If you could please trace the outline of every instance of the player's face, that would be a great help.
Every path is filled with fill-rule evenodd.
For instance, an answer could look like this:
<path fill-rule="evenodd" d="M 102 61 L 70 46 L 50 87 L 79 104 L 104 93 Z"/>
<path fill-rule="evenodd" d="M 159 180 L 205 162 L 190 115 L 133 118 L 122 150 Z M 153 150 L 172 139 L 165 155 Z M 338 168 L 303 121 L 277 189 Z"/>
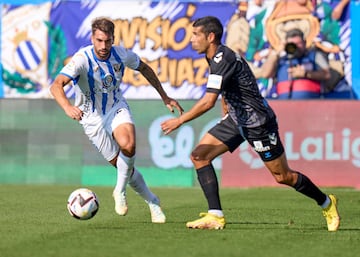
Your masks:
<path fill-rule="evenodd" d="M 94 46 L 94 50 L 96 55 L 98 59 L 102 60 L 106 60 L 109 57 L 111 48 L 113 43 L 113 35 L 111 35 L 107 34 L 100 30 L 96 30 L 92 36 L 92 42 Z"/>
<path fill-rule="evenodd" d="M 190 40 L 192 44 L 192 48 L 200 54 L 202 53 L 206 53 L 206 52 L 209 47 L 209 42 L 206 35 L 202 30 L 202 26 L 197 26 L 199 27 L 193 27 L 193 29 L 192 36 Z"/>

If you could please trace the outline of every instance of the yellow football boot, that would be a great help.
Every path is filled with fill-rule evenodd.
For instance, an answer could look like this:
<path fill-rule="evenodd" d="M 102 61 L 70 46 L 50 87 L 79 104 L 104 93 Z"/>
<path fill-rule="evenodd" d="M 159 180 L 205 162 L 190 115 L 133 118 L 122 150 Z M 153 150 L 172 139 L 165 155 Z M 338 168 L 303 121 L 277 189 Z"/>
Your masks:
<path fill-rule="evenodd" d="M 186 227 L 194 229 L 210 229 L 208 230 L 214 229 L 218 230 L 224 228 L 226 223 L 224 217 L 220 217 L 209 213 L 200 213 L 200 215 L 198 216 L 202 217 L 202 218 L 189 222 L 186 223 Z"/>
<path fill-rule="evenodd" d="M 337 198 L 333 195 L 330 194 L 329 196 L 330 200 L 330 203 L 328 207 L 324 209 L 323 210 L 323 215 L 326 219 L 328 228 L 328 231 L 337 231 L 340 225 L 340 217 L 337 208 Z"/>

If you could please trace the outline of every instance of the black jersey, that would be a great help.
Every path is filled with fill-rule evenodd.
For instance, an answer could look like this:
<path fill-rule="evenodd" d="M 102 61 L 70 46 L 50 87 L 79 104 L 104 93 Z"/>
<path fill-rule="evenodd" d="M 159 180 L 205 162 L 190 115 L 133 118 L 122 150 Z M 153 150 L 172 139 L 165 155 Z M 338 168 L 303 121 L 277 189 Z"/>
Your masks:
<path fill-rule="evenodd" d="M 229 48 L 221 44 L 218 48 L 216 53 L 212 59 L 207 59 L 210 67 L 210 71 L 206 91 L 221 94 L 227 104 L 229 114 L 238 125 L 241 126 L 250 128 L 259 126 L 265 124 L 266 122 L 275 118 L 275 114 L 265 99 L 261 95 L 255 78 L 250 68 L 244 59 Z"/>

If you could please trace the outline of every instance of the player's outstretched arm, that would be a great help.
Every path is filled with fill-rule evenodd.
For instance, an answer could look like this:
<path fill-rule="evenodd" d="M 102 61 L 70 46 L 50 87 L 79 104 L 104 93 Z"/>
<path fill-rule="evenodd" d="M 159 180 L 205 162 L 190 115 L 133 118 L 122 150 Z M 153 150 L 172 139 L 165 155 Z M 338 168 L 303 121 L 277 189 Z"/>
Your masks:
<path fill-rule="evenodd" d="M 182 124 L 197 118 L 212 108 L 213 108 L 217 100 L 218 96 L 218 94 L 208 92 L 188 111 L 182 114 L 180 117 L 174 118 L 169 119 L 163 122 L 162 121 L 161 127 L 164 133 L 164 134 L 168 134 L 175 130 L 182 125 Z"/>
<path fill-rule="evenodd" d="M 161 83 L 155 73 L 151 68 L 150 66 L 145 63 L 141 61 L 138 69 L 139 71 L 148 81 L 157 91 L 161 97 L 164 103 L 171 112 L 175 112 L 174 111 L 173 107 L 175 107 L 178 111 L 180 115 L 182 114 L 184 110 L 181 106 L 176 100 L 169 97 L 168 96 L 164 90 L 161 84 Z"/>

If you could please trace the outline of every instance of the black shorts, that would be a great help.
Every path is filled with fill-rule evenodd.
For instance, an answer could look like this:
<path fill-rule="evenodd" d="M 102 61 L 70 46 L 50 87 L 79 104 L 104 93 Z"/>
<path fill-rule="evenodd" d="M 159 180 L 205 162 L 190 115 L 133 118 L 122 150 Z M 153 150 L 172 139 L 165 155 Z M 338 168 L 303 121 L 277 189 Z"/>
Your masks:
<path fill-rule="evenodd" d="M 279 136 L 277 123 L 275 119 L 261 126 L 253 128 L 239 127 L 237 126 L 231 117 L 227 115 L 218 123 L 212 128 L 207 132 L 222 142 L 228 147 L 230 152 L 232 152 L 242 143 L 246 140 L 259 155 L 264 162 L 273 160 L 277 158 L 283 154 L 284 150 L 282 143 Z"/>

